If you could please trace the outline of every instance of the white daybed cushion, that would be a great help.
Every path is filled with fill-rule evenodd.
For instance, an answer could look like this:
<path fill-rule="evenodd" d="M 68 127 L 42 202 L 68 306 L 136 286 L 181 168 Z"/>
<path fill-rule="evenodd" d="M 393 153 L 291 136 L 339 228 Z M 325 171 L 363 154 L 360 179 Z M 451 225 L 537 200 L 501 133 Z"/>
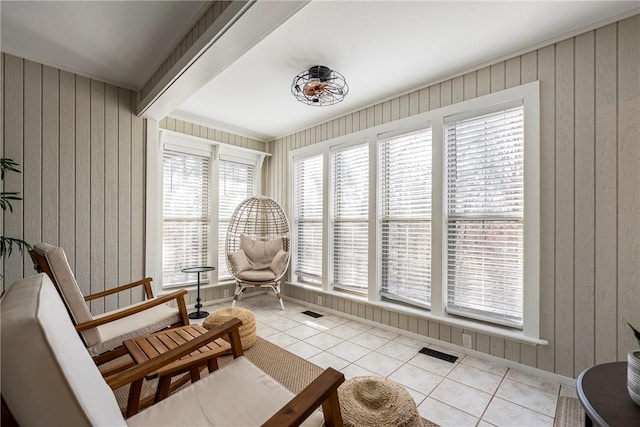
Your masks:
<path fill-rule="evenodd" d="M 269 376 L 244 357 L 236 359 L 230 364 L 211 374 L 162 401 L 126 420 L 129 426 L 257 426 L 265 422 L 290 400 L 294 397 L 293 393 Z M 301 425 L 306 426 L 323 426 L 324 416 L 317 410 Z"/>
<path fill-rule="evenodd" d="M 101 341 L 95 345 L 88 348 L 90 355 L 95 356 L 118 347 L 123 344 L 124 340 L 154 333 L 159 331 L 179 321 L 180 320 L 179 309 L 170 307 L 166 304 L 162 304 L 132 315 L 97 327 Z M 140 305 L 151 300 L 148 300 L 116 310 L 95 316 L 94 319 L 99 319 L 102 317 Z"/>
<path fill-rule="evenodd" d="M 1 364 L 1 383 L 2 395 L 18 424 L 24 426 L 126 426 L 113 393 L 104 380 L 77 333 L 54 285 L 44 273 L 16 281 L 2 299 L 1 308 L 2 353 Z"/>

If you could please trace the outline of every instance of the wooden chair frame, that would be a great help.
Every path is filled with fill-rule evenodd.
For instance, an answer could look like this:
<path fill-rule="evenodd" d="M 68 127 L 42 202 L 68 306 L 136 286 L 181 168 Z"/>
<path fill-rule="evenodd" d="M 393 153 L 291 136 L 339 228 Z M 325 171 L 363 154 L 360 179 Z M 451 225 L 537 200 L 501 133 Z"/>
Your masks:
<path fill-rule="evenodd" d="M 178 290 L 166 295 L 160 297 L 154 298 L 151 285 L 152 279 L 148 277 L 131 283 L 121 285 L 114 288 L 83 297 L 85 301 L 90 301 L 142 286 L 144 289 L 147 301 L 143 303 L 102 317 L 98 319 L 80 323 L 75 325 L 75 328 L 78 333 L 90 329 L 115 321 L 166 303 L 175 300 L 177 304 L 179 312 L 180 320 L 169 327 L 175 327 L 189 324 L 188 314 L 184 297 L 188 292 L 185 290 Z M 46 273 L 52 281 L 65 304 L 66 309 L 74 323 L 75 321 L 70 309 L 67 305 L 60 288 L 45 257 L 30 249 L 29 253 L 34 263 L 34 269 L 39 273 Z M 93 357 L 94 361 L 99 365 L 124 355 L 128 353 L 122 345 L 112 350 Z M 126 366 L 116 368 L 116 370 L 126 368 Z M 114 372 L 108 370 L 105 375 Z"/>
<path fill-rule="evenodd" d="M 343 427 L 343 422 L 339 405 L 337 389 L 345 380 L 344 375 L 332 368 L 327 368 L 326 370 L 268 420 L 262 425 L 267 427 L 298 426 L 318 407 L 322 406 L 326 427 Z M 226 335 L 231 345 L 231 349 L 234 359 L 243 355 L 243 350 L 240 338 L 239 328 L 243 323 L 237 319 L 232 319 L 224 324 L 213 328 L 206 333 L 150 360 L 104 378 L 112 390 L 130 384 L 141 383 L 145 376 L 215 340 Z M 131 416 L 138 412 L 140 402 L 129 400 L 127 407 L 127 417 Z"/>

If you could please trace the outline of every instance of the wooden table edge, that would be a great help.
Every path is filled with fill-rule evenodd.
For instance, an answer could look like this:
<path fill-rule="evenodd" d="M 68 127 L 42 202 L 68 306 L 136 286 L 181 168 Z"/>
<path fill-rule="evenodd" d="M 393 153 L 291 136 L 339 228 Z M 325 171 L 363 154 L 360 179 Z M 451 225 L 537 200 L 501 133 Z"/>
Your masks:
<path fill-rule="evenodd" d="M 210 350 L 195 356 L 189 354 L 145 376 L 146 380 L 162 377 L 168 375 L 172 376 L 188 370 L 197 366 L 206 367 L 209 360 L 223 355 L 231 349 L 231 345 L 222 338 L 219 338 L 202 347 L 206 347 L 214 343 L 221 347 L 216 350 Z M 156 336 L 168 333 L 177 329 L 186 329 L 191 328 L 202 334 L 205 333 L 197 328 L 206 329 L 200 325 L 187 325 L 137 337 L 124 340 L 123 344 L 135 364 L 139 364 L 152 359 L 144 351 L 136 341 L 145 340 L 152 336 Z"/>

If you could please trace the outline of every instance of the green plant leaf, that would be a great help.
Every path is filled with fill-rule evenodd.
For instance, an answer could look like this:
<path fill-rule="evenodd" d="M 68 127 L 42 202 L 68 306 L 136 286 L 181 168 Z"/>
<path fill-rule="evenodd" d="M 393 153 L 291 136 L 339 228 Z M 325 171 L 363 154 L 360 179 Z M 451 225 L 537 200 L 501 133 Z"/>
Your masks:
<path fill-rule="evenodd" d="M 13 160 L 9 158 L 0 158 L 0 180 L 4 180 L 6 170 L 7 171 L 11 171 L 15 172 L 20 173 L 20 170 L 18 168 L 18 163 Z"/>
<path fill-rule="evenodd" d="M 24 254 L 24 249 L 31 250 L 31 245 L 27 242 L 21 239 L 7 237 L 3 236 L 0 236 L 0 257 L 10 256 L 12 253 L 14 244 L 18 248 L 21 254 Z"/>
<path fill-rule="evenodd" d="M 11 212 L 13 212 L 13 207 L 10 201 L 11 200 L 22 200 L 22 198 L 18 195 L 21 193 L 15 192 L 1 192 L 0 195 L 0 207 L 1 209 L 6 211 L 7 209 Z"/>
<path fill-rule="evenodd" d="M 627 321 L 627 323 L 629 326 L 633 331 L 635 337 L 638 342 L 639 346 L 640 344 L 640 331 L 636 329 Z"/>
<path fill-rule="evenodd" d="M 31 249 L 31 245 L 27 242 L 21 239 L 8 237 L 4 236 L 0 236 L 0 257 L 4 258 L 11 255 L 15 245 L 24 256 L 24 249 Z M 10 201 L 18 201 L 22 200 L 19 192 L 3 191 L 0 194 L 0 208 L 4 211 L 9 210 L 9 212 L 13 212 L 13 207 Z M 9 158 L 0 158 L 0 176 L 1 180 L 4 180 L 6 172 L 12 172 L 21 173 L 18 167 L 18 163 Z"/>

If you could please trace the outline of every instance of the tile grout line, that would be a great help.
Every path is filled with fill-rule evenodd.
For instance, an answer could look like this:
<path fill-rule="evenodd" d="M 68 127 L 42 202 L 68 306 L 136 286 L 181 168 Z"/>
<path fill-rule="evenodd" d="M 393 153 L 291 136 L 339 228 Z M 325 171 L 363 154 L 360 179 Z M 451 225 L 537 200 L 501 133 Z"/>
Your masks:
<path fill-rule="evenodd" d="M 429 398 L 479 420 L 478 423 L 483 422 L 490 423 L 484 419 L 488 409 L 492 402 L 497 398 L 507 402 L 549 418 L 555 423 L 555 410 L 553 416 L 550 416 L 537 410 L 509 400 L 500 398 L 497 394 L 500 388 L 504 384 L 508 374 L 512 368 L 507 367 L 505 371 L 501 376 L 500 382 L 492 394 L 480 417 L 477 417 L 464 410 L 451 405 L 436 398 L 432 397 L 432 393 L 447 379 L 457 383 L 477 390 L 484 391 L 452 379 L 448 376 L 454 371 L 455 366 L 444 376 L 410 363 L 415 356 L 405 360 L 377 351 L 382 347 L 391 343 L 401 344 L 410 347 L 412 346 L 394 340 L 403 335 L 399 334 L 393 338 L 381 337 L 375 334 L 369 332 L 372 328 L 361 330 L 348 325 L 349 322 L 358 322 L 354 320 L 347 320 L 347 322 L 339 323 L 333 327 L 329 327 L 325 330 L 315 329 L 319 332 L 303 339 L 300 339 L 286 333 L 286 330 L 280 330 L 263 321 L 262 323 L 286 335 L 296 339 L 296 342 L 290 345 L 296 344 L 302 342 L 320 350 L 314 357 L 324 352 L 347 362 L 347 365 L 342 369 L 346 369 L 352 366 L 369 371 L 370 370 L 357 364 L 358 361 L 374 353 L 394 360 L 403 363 L 393 370 L 387 375 L 383 375 L 373 372 L 372 373 L 380 377 L 388 378 L 399 370 L 408 365 L 413 368 L 419 369 L 434 375 L 437 375 L 442 377 L 424 398 L 420 403 L 415 403 L 418 407 Z M 328 350 L 347 342 L 350 342 L 369 351 L 365 354 L 352 362 L 328 351 Z M 372 349 L 350 341 L 354 338 L 365 333 L 369 333 L 387 341 L 385 343 Z M 322 333 L 327 333 L 333 337 L 343 340 L 340 343 L 331 345 L 325 349 L 316 346 L 305 341 Z M 329 333 L 329 330 L 338 328 L 341 326 L 348 326 L 360 331 L 359 333 L 348 339 Z M 463 362 L 468 355 L 462 355 L 455 365 L 462 364 L 470 368 L 479 370 L 492 375 L 501 375 L 484 368 Z M 276 312 L 274 313 L 288 320 L 298 323 L 300 324 L 288 329 L 292 329 L 301 325 L 310 326 L 295 319 L 291 318 L 291 314 L 297 315 L 298 313 Z M 538 390 L 543 393 L 548 393 L 547 390 L 514 378 L 507 378 L 513 381 Z M 562 384 L 559 384 L 558 389 L 554 392 L 556 401 L 556 410 L 562 390 Z M 423 396 L 423 393 L 410 387 L 400 384 L 405 388 Z M 429 343 L 423 343 L 422 346 L 429 347 L 433 345 Z"/>
<path fill-rule="evenodd" d="M 483 421 L 487 422 L 489 421 L 484 420 L 484 417 L 491 404 L 494 400 L 497 396 L 496 395 L 501 386 L 506 378 L 510 368 L 507 368 L 507 369 L 503 375 L 501 380 L 500 382 L 493 393 L 482 414 L 480 418 L 479 419 Z"/>

